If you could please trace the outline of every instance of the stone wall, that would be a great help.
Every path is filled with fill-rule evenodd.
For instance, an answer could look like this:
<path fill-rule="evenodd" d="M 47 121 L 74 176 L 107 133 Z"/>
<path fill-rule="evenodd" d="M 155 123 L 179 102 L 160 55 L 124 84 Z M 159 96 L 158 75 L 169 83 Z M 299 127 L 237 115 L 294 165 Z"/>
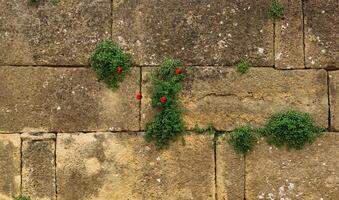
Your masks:
<path fill-rule="evenodd" d="M 0 7 L 0 200 L 9 200 L 17 194 L 29 195 L 33 200 L 178 200 L 197 199 L 201 200 L 280 199 L 335 200 L 339 194 L 339 94 L 338 33 L 337 0 L 281 0 L 285 10 L 284 19 L 273 23 L 267 14 L 270 6 L 270 0 L 202 0 L 198 1 L 188 0 L 76 0 L 72 1 L 62 0 L 55 4 L 44 0 L 37 6 L 29 6 L 26 1 L 3 1 Z M 310 113 L 318 125 L 326 128 L 327 133 L 301 151 L 277 149 L 260 140 L 253 151 L 245 156 L 237 155 L 226 141 L 229 134 L 223 136 L 218 145 L 214 145 L 212 136 L 190 133 L 167 149 L 157 150 L 154 145 L 144 141 L 145 124 L 151 119 L 154 112 L 150 106 L 149 81 L 146 75 L 154 70 L 165 57 L 179 59 L 186 64 L 186 76 L 180 98 L 185 109 L 184 120 L 190 131 L 196 123 L 203 127 L 211 123 L 219 130 L 230 131 L 243 124 L 261 125 L 271 113 L 288 109 L 294 109 Z M 117 42 L 132 55 L 133 65 L 132 74 L 122 82 L 118 90 L 112 91 L 97 79 L 94 72 L 89 68 L 89 56 L 99 41 L 109 38 Z M 241 75 L 237 73 L 234 66 L 242 58 L 246 58 L 253 64 L 248 73 Z M 144 95 L 141 102 L 135 100 L 135 95 L 140 92 Z"/>

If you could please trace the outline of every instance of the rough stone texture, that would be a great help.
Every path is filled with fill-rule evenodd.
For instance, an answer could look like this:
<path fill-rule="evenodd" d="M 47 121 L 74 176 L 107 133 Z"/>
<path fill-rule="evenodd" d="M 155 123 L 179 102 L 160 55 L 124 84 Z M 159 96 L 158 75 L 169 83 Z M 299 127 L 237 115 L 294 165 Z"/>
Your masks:
<path fill-rule="evenodd" d="M 173 144 L 167 149 L 161 151 L 156 149 L 153 145 L 145 142 L 141 134 L 119 133 L 89 133 L 87 134 L 62 134 L 58 135 L 57 146 L 57 175 L 58 179 L 57 183 L 58 195 L 58 200 L 72 200 L 76 199 L 97 200 L 118 199 L 141 200 L 157 200 L 161 199 L 172 200 L 181 200 L 192 199 L 205 200 L 214 199 L 215 192 L 214 153 L 212 137 L 205 135 L 195 135 L 185 136 L 185 147 L 180 140 Z"/>
<path fill-rule="evenodd" d="M 219 137 L 218 144 L 216 147 L 216 162 L 217 168 L 216 166 L 217 175 L 216 173 L 217 189 L 217 195 L 218 199 L 227 200 L 244 200 L 244 182 L 245 184 L 244 174 L 245 170 L 244 165 L 244 157 L 238 154 L 234 151 L 233 147 L 229 145 L 227 136 Z"/>
<path fill-rule="evenodd" d="M 276 20 L 275 31 L 275 66 L 282 69 L 299 68 L 304 68 L 304 58 L 303 31 L 303 21 L 302 4 L 302 0 L 297 0 L 293 1 L 289 0 L 280 0 L 284 8 L 284 20 Z"/>
<path fill-rule="evenodd" d="M 311 145 L 306 146 L 303 150 L 286 150 L 268 146 L 266 142 L 262 139 L 255 147 L 253 151 L 246 156 L 246 199 L 303 199 L 307 200 L 332 199 L 337 199 L 339 192 L 339 141 L 339 135 L 335 133 L 327 133 L 326 135 L 318 139 Z"/>
<path fill-rule="evenodd" d="M 139 92 L 139 86 L 137 82 L 140 77 L 140 70 L 137 68 L 133 68 L 131 74 L 120 85 L 121 87 L 115 91 L 110 90 L 104 83 L 98 81 L 95 74 L 92 70 L 84 68 L 57 68 L 35 67 L 0 67 L 0 128 L 0 132 L 9 132 L 14 131 L 18 132 L 45 131 L 49 132 L 53 131 L 57 132 L 103 130 L 119 130 L 124 129 L 135 130 L 139 130 L 139 104 L 135 99 L 135 94 Z"/>
<path fill-rule="evenodd" d="M 51 1 L 41 1 L 37 7 L 28 5 L 28 0 L 16 1 L 12 1 L 0 0 L 0 65 L 86 65 L 88 62 L 89 55 L 99 41 L 105 38 L 110 38 L 111 29 L 111 0 L 88 0 L 60 1 L 54 5 Z"/>
<path fill-rule="evenodd" d="M 0 200 L 12 200 L 12 196 L 18 195 L 20 192 L 20 156 L 21 158 L 20 148 L 21 142 L 19 134 L 0 134 Z"/>
<path fill-rule="evenodd" d="M 330 104 L 331 122 L 331 129 L 333 129 L 337 131 L 339 131 L 339 71 L 332 71 L 334 72 L 329 72 L 329 86 L 330 100 Z"/>
<path fill-rule="evenodd" d="M 324 127 L 328 127 L 328 105 L 327 82 L 327 74 L 325 70 L 277 70 L 270 68 L 251 68 L 246 74 L 242 75 L 236 72 L 233 68 L 217 67 L 188 67 L 186 70 L 187 76 L 183 84 L 183 90 L 180 96 L 181 102 L 184 108 L 184 114 L 183 118 L 188 128 L 193 128 L 197 124 L 202 127 L 207 126 L 211 123 L 219 130 L 231 130 L 241 125 L 248 123 L 255 125 L 263 124 L 269 115 L 275 112 L 292 109 L 308 112 L 312 115 L 316 123 Z M 142 91 L 144 96 L 141 107 L 141 127 L 145 129 L 145 124 L 152 119 L 154 110 L 151 109 L 149 104 L 151 95 L 150 90 L 150 82 L 146 75 L 152 69 L 148 68 L 143 68 L 143 84 Z"/>
<path fill-rule="evenodd" d="M 307 1 L 304 1 L 305 39 L 305 57 L 306 67 L 311 68 L 339 68 L 338 55 L 339 48 L 338 47 L 338 42 L 339 38 L 337 33 L 339 18 L 337 13 L 339 5 L 339 1 L 335 0 L 311 0 Z"/>
<path fill-rule="evenodd" d="M 144 0 L 140 1 L 128 0 L 118 0 L 113 2 L 113 39 L 127 49 L 133 56 L 135 63 L 142 65 L 154 65 L 158 64 L 166 57 L 170 57 L 178 59 L 189 65 L 229 65 L 239 61 L 240 58 L 247 57 L 253 65 L 266 66 L 272 66 L 274 61 L 273 48 L 273 24 L 270 20 L 267 13 L 271 2 L 264 0 L 236 1 L 208 0 L 197 1 L 191 0 L 186 1 L 178 0 Z"/>
<path fill-rule="evenodd" d="M 22 193 L 26 196 L 28 196 L 35 200 L 56 200 L 55 171 L 55 134 L 44 134 L 42 139 L 42 135 L 38 135 L 30 134 L 23 137 L 22 150 Z"/>

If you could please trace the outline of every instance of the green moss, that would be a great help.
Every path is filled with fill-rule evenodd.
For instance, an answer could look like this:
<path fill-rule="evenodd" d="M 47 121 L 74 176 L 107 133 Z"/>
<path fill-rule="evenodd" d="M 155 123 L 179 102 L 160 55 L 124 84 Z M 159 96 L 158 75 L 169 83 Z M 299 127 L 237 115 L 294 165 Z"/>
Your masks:
<path fill-rule="evenodd" d="M 130 57 L 115 43 L 111 41 L 105 40 L 97 46 L 91 57 L 90 61 L 92 69 L 96 72 L 98 79 L 103 81 L 112 89 L 116 89 L 119 84 L 130 71 L 131 66 Z"/>
<path fill-rule="evenodd" d="M 177 60 L 167 59 L 162 63 L 160 67 L 153 72 L 151 76 L 152 90 L 152 107 L 155 108 L 159 111 L 151 122 L 147 124 L 146 129 L 145 139 L 148 141 L 155 141 L 156 145 L 161 148 L 168 145 L 172 141 L 173 141 L 184 132 L 185 128 L 181 117 L 182 109 L 180 103 L 177 99 L 177 95 L 181 88 L 181 81 L 184 77 L 184 74 L 182 73 L 183 67 Z"/>
<path fill-rule="evenodd" d="M 307 113 L 295 111 L 291 110 L 293 111 L 280 112 L 272 115 L 265 126 L 261 131 L 263 135 L 267 137 L 268 143 L 275 145 L 279 147 L 285 145 L 289 148 L 298 149 L 302 149 L 306 143 L 312 143 L 325 129 L 315 126 L 313 121 L 310 115 Z"/>
<path fill-rule="evenodd" d="M 210 124 L 207 128 L 202 128 L 197 125 L 196 124 L 192 131 L 198 134 L 202 134 L 206 133 L 210 135 L 213 135 L 214 136 L 213 141 L 214 145 L 220 144 L 219 143 L 219 138 L 223 133 L 223 132 L 218 130 Z"/>
<path fill-rule="evenodd" d="M 277 19 L 282 19 L 284 15 L 284 9 L 283 7 L 279 1 L 280 0 L 271 0 L 271 4 L 269 12 L 270 18 L 274 21 L 279 20 Z"/>
<path fill-rule="evenodd" d="M 250 67 L 250 66 L 249 62 L 245 59 L 241 59 L 237 65 L 236 68 L 237 66 L 237 71 L 242 74 L 245 74 L 248 70 Z"/>
<path fill-rule="evenodd" d="M 39 4 L 40 0 L 29 0 L 29 4 L 33 6 L 35 6 Z"/>
<path fill-rule="evenodd" d="M 26 197 L 21 195 L 18 196 L 13 199 L 16 200 L 31 200 L 30 197 Z"/>
<path fill-rule="evenodd" d="M 252 149 L 256 142 L 258 138 L 258 136 L 253 128 L 249 126 L 243 126 L 236 129 L 230 133 L 229 142 L 233 147 L 236 152 L 241 154 L 245 154 Z"/>

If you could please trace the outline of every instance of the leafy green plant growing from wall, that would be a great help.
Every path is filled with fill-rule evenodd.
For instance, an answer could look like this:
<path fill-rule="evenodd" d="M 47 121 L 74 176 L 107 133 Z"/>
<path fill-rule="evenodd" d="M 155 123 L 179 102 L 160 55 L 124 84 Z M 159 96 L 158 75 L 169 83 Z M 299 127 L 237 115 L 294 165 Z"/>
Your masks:
<path fill-rule="evenodd" d="M 156 145 L 160 148 L 168 145 L 172 141 L 173 141 L 185 131 L 185 127 L 181 117 L 182 111 L 181 105 L 177 98 L 178 92 L 182 89 L 181 82 L 184 77 L 183 71 L 183 67 L 178 61 L 170 59 L 166 59 L 160 66 L 161 67 L 157 69 L 151 74 L 152 94 L 152 107 L 158 110 L 154 118 L 151 122 L 146 125 L 146 130 L 145 139 L 148 141 L 155 141 Z"/>
<path fill-rule="evenodd" d="M 272 144 L 278 147 L 285 145 L 290 149 L 302 149 L 306 143 L 312 143 L 317 137 L 321 135 L 324 129 L 319 127 L 315 125 L 310 115 L 307 113 L 296 111 L 290 110 L 292 111 L 280 112 L 276 113 L 271 116 L 266 124 L 264 128 L 261 129 L 262 134 L 267 137 L 268 144 Z"/>
<path fill-rule="evenodd" d="M 232 145 L 235 151 L 240 154 L 245 154 L 251 150 L 257 141 L 259 136 L 258 135 L 256 132 L 256 130 L 251 127 L 247 125 L 238 128 L 231 132 L 230 135 L 228 142 Z"/>
<path fill-rule="evenodd" d="M 107 84 L 112 90 L 118 88 L 119 82 L 121 82 L 124 78 L 130 71 L 131 63 L 129 55 L 124 52 L 117 44 L 109 40 L 105 40 L 98 45 L 94 51 L 90 59 L 90 63 L 92 68 L 96 73 L 99 80 L 101 80 Z"/>
<path fill-rule="evenodd" d="M 284 14 L 284 9 L 282 5 L 279 0 L 271 0 L 271 4 L 270 8 L 269 13 L 270 18 L 275 22 L 275 21 L 283 18 Z"/>
<path fill-rule="evenodd" d="M 29 4 L 32 6 L 37 6 L 40 2 L 42 0 L 29 0 Z M 59 2 L 59 0 L 49 0 L 54 4 L 55 4 Z"/>
<path fill-rule="evenodd" d="M 237 70 L 239 73 L 244 74 L 247 72 L 250 67 L 250 63 L 245 59 L 241 59 L 236 66 Z"/>
<path fill-rule="evenodd" d="M 31 200 L 30 197 L 22 196 L 24 195 L 20 195 L 16 197 L 14 197 L 14 200 Z"/>
<path fill-rule="evenodd" d="M 202 128 L 197 125 L 195 125 L 195 127 L 191 130 L 194 132 L 198 134 L 202 134 L 206 133 L 210 135 L 213 135 L 214 136 L 213 141 L 215 145 L 219 144 L 219 136 L 220 136 L 224 133 L 221 131 L 217 130 L 214 126 L 210 124 L 207 128 Z"/>

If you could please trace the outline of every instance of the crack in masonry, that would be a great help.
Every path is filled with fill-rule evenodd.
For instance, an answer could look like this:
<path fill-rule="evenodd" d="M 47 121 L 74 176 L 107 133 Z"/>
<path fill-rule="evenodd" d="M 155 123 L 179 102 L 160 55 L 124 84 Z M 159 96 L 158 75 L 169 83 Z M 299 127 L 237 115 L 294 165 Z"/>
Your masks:
<path fill-rule="evenodd" d="M 328 102 L 328 130 L 329 132 L 332 131 L 331 118 L 331 102 L 330 87 L 330 80 L 329 73 L 328 71 L 326 72 L 327 76 L 327 86 Z"/>
<path fill-rule="evenodd" d="M 111 12 L 110 19 L 111 19 L 110 21 L 111 23 L 110 22 L 111 25 L 110 30 L 111 34 L 110 35 L 111 39 L 113 39 L 113 0 L 111 0 L 110 7 L 110 14 Z"/>
<path fill-rule="evenodd" d="M 243 156 L 244 168 L 244 191 L 243 192 L 244 196 L 244 200 L 246 200 L 246 155 Z"/>
<path fill-rule="evenodd" d="M 55 168 L 54 172 L 55 180 L 54 179 L 55 183 L 55 199 L 57 200 L 58 198 L 57 182 L 57 139 L 58 135 L 56 133 L 55 137 L 55 141 L 54 139 L 55 144 L 54 159 L 54 166 Z"/>
<path fill-rule="evenodd" d="M 139 94 L 143 95 L 142 94 L 142 67 L 140 67 L 140 71 L 139 84 Z M 141 109 L 142 97 L 141 100 L 139 102 L 139 131 L 141 131 Z"/>
<path fill-rule="evenodd" d="M 24 193 L 23 192 L 23 140 L 20 135 L 20 194 Z"/>
<path fill-rule="evenodd" d="M 302 15 L 302 25 L 303 41 L 303 56 L 304 68 L 307 68 L 306 63 L 306 59 L 305 44 L 305 22 L 304 18 L 305 20 L 304 7 L 304 0 L 301 0 L 302 8 L 301 7 Z"/>
<path fill-rule="evenodd" d="M 207 97 L 232 97 L 232 96 L 237 98 L 238 100 L 242 100 L 248 98 L 254 98 L 254 96 L 252 92 L 247 93 L 250 95 L 248 95 L 240 96 L 236 94 L 230 93 L 222 94 L 224 93 L 219 93 L 211 92 L 213 93 L 209 93 L 199 98 L 197 98 L 197 101 L 201 101 L 199 100 L 203 99 Z M 259 99 L 262 100 L 262 98 Z"/>
<path fill-rule="evenodd" d="M 217 175 L 217 144 L 216 139 L 217 141 L 218 137 L 216 134 L 218 133 L 215 133 L 214 136 L 213 140 L 214 154 L 214 171 L 215 175 L 214 179 L 215 183 L 215 200 L 219 199 L 218 198 L 218 190 Z"/>

